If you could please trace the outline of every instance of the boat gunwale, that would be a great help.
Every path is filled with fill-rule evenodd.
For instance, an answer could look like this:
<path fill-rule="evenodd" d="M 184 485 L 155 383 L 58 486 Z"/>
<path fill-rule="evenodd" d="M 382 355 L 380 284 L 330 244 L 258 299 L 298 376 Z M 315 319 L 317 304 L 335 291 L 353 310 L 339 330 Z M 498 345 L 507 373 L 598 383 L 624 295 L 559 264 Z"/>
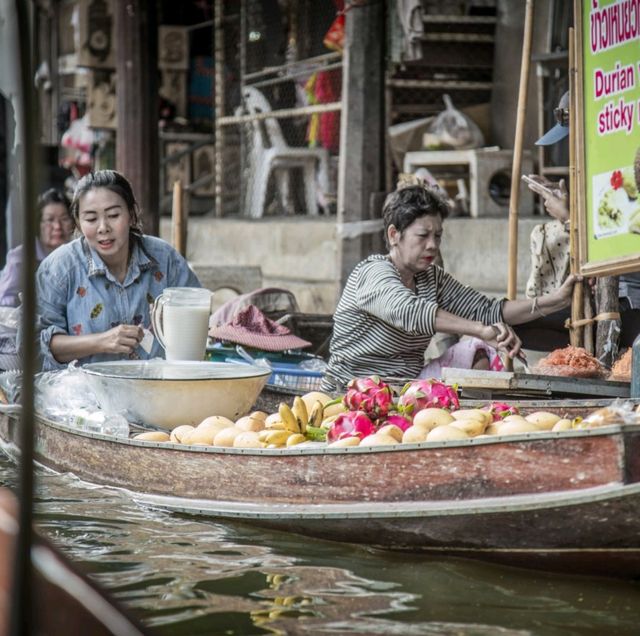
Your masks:
<path fill-rule="evenodd" d="M 332 447 L 328 445 L 298 446 L 269 449 L 265 448 L 241 448 L 206 445 L 188 445 L 171 442 L 162 442 L 120 437 L 81 430 L 49 419 L 36 414 L 37 421 L 48 426 L 62 431 L 66 433 L 124 445 L 199 453 L 239 455 L 269 456 L 355 454 L 397 452 L 420 450 L 432 450 L 529 441 L 569 439 L 588 437 L 617 436 L 636 430 L 640 433 L 640 426 L 636 424 L 612 424 L 598 427 L 560 431 L 541 431 L 520 433 L 511 435 L 493 435 L 485 437 L 434 442 L 398 443 L 393 445 L 377 446 Z"/>

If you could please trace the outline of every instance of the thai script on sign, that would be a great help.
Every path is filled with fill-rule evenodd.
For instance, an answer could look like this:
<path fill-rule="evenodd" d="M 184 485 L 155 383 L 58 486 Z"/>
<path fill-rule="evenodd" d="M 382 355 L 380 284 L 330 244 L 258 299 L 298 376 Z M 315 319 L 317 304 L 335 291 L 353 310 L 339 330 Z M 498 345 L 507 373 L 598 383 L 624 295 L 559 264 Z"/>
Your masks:
<path fill-rule="evenodd" d="M 597 0 L 592 0 L 592 10 L 590 14 L 590 47 L 592 53 L 598 53 L 627 43 L 640 38 L 640 0 L 623 0 L 599 9 Z"/>

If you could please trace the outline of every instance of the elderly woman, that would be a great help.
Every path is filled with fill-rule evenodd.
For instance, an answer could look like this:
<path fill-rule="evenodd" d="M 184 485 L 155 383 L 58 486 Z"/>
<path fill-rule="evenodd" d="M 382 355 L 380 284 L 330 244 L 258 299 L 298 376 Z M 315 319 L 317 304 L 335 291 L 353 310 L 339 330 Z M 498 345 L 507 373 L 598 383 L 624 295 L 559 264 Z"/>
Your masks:
<path fill-rule="evenodd" d="M 36 258 L 39 263 L 54 250 L 70 240 L 73 232 L 74 223 L 69 211 L 69 204 L 65 196 L 59 191 L 55 189 L 49 189 L 38 198 L 37 209 L 40 224 L 38 237 L 36 239 Z M 0 305 L 14 307 L 19 305 L 19 295 L 22 283 L 23 246 L 19 245 L 8 252 L 5 266 L 0 275 Z"/>
<path fill-rule="evenodd" d="M 335 313 L 330 361 L 323 383 L 324 390 L 341 390 L 351 378 L 374 374 L 413 379 L 421 373 L 424 363 L 424 353 L 434 333 L 460 334 L 478 338 L 513 357 L 519 353 L 521 343 L 509 325 L 523 323 L 569 305 L 574 281 L 573 275 L 555 292 L 539 298 L 520 300 L 491 299 L 457 281 L 434 263 L 442 235 L 442 224 L 448 213 L 448 206 L 439 193 L 422 185 L 411 185 L 391 193 L 386 199 L 383 210 L 384 231 L 389 253 L 385 255 L 373 255 L 358 264 L 349 277 Z"/>
<path fill-rule="evenodd" d="M 44 260 L 37 273 L 38 304 L 42 330 L 40 337 L 44 369 L 58 368 L 77 358 L 82 363 L 128 358 L 150 358 L 163 355 L 156 339 L 148 349 L 140 346 L 146 329 L 150 326 L 150 305 L 166 287 L 185 286 L 200 287 L 200 283 L 182 256 L 165 241 L 142 233 L 138 206 L 130 184 L 124 176 L 110 169 L 85 175 L 77 184 L 71 206 L 71 211 L 82 236 L 57 250 Z"/>

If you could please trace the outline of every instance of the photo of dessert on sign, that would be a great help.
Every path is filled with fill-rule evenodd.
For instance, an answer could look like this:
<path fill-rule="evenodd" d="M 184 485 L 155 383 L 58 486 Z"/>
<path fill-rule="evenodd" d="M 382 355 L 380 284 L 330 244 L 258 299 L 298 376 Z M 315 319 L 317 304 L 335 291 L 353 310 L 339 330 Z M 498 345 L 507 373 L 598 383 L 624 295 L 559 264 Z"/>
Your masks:
<path fill-rule="evenodd" d="M 640 234 L 640 205 L 638 197 L 638 189 L 635 182 L 633 166 L 630 165 L 593 176 L 594 216 L 594 230 L 596 238 L 600 238 L 632 232 Z"/>

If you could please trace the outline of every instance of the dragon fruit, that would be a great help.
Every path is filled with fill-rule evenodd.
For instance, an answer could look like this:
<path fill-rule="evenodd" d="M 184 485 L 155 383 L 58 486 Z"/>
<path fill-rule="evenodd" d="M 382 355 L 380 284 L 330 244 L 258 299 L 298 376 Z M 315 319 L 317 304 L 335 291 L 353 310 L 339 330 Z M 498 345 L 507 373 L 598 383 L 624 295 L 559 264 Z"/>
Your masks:
<path fill-rule="evenodd" d="M 393 407 L 393 394 L 390 387 L 386 384 L 377 376 L 371 376 L 364 378 L 358 378 L 351 380 L 347 386 L 347 391 L 344 397 L 343 401 L 346 407 L 352 411 L 363 411 L 374 418 L 384 417 Z"/>
<path fill-rule="evenodd" d="M 510 415 L 515 415 L 519 414 L 519 409 L 515 406 L 500 402 L 493 402 L 482 408 L 486 410 L 490 411 L 493 417 L 493 421 L 499 421 Z"/>
<path fill-rule="evenodd" d="M 413 425 L 410 417 L 397 413 L 392 414 L 387 416 L 380 425 L 380 427 L 391 424 L 396 426 L 400 428 L 403 432 Z"/>
<path fill-rule="evenodd" d="M 373 422 L 364 411 L 349 411 L 340 415 L 332 424 L 327 433 L 327 441 L 332 442 L 347 437 L 357 436 L 361 439 L 375 432 L 375 427 Z"/>
<path fill-rule="evenodd" d="M 434 379 L 426 379 L 422 380 L 417 380 L 407 383 L 402 390 L 400 396 L 398 403 L 398 411 L 412 415 L 421 410 L 427 408 L 440 408 L 454 410 L 459 408 L 459 401 L 456 388 L 445 384 Z"/>

